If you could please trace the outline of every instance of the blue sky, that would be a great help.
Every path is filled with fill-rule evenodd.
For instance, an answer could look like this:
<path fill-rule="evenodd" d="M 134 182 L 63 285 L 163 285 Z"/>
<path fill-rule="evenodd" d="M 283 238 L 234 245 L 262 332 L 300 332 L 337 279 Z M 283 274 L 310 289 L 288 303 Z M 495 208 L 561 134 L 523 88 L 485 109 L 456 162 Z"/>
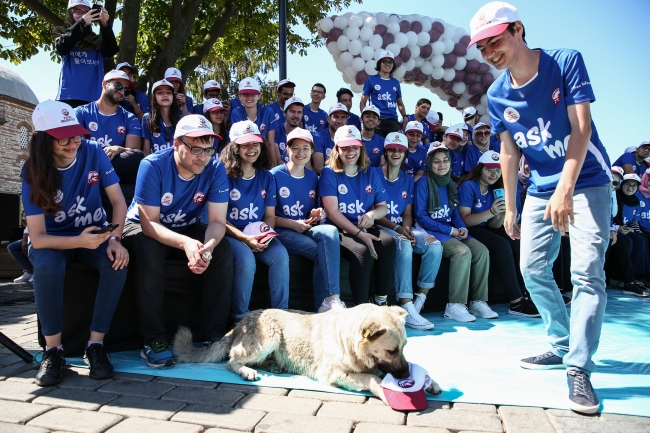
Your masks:
<path fill-rule="evenodd" d="M 622 153 L 624 148 L 650 139 L 650 133 L 644 127 L 649 115 L 647 106 L 650 95 L 647 76 L 650 72 L 650 58 L 647 54 L 647 43 L 650 39 L 650 27 L 647 20 L 650 15 L 650 0 L 622 0 L 615 3 L 602 0 L 556 0 L 512 2 L 518 9 L 526 30 L 526 38 L 530 47 L 555 48 L 573 48 L 582 52 L 597 99 L 592 106 L 592 115 L 601 139 L 613 161 Z M 296 95 L 308 102 L 311 85 L 320 81 L 327 87 L 328 95 L 322 104 L 325 108 L 334 102 L 337 88 L 346 87 L 326 47 L 308 49 L 308 56 L 288 55 L 288 76 L 297 83 Z M 468 30 L 471 17 L 486 2 L 474 0 L 403 2 L 384 0 L 366 0 L 362 5 L 353 5 L 348 11 L 357 12 L 361 11 L 406 14 L 416 13 L 434 18 L 441 18 L 447 22 Z M 40 100 L 56 97 L 59 65 L 50 61 L 49 54 L 43 53 L 16 67 L 1 59 L 0 63 L 16 71 L 30 86 Z M 402 85 L 403 97 L 408 112 L 412 113 L 417 100 L 422 97 L 432 99 L 434 110 L 443 112 L 446 125 L 461 122 L 461 115 L 426 89 L 408 85 Z M 272 72 L 270 78 L 277 78 L 277 72 Z M 353 107 L 358 107 L 358 94 Z M 303 27 L 300 32 L 308 32 Z"/>

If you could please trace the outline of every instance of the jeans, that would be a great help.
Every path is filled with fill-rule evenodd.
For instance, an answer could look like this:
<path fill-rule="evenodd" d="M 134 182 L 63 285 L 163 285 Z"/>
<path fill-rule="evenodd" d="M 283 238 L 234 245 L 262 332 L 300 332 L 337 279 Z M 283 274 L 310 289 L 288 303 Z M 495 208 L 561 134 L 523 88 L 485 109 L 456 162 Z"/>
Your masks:
<path fill-rule="evenodd" d="M 285 247 L 289 255 L 300 255 L 314 262 L 313 273 L 313 285 L 316 311 L 319 308 L 324 299 L 332 295 L 340 295 L 340 247 L 338 231 L 333 225 L 322 224 L 311 228 L 302 234 L 286 228 L 276 228 L 276 231 L 283 235 L 277 238 Z"/>
<path fill-rule="evenodd" d="M 543 219 L 550 196 L 543 197 L 527 196 L 522 214 L 521 233 L 521 267 L 526 286 L 544 321 L 553 353 L 563 358 L 563 362 L 569 369 L 580 370 L 588 374 L 596 369 L 592 357 L 598 347 L 606 302 L 604 267 L 605 253 L 609 242 L 610 206 L 610 185 L 604 185 L 574 192 L 573 199 L 574 223 L 569 229 L 571 248 L 571 270 L 573 289 L 570 320 L 560 292 L 553 278 L 552 267 L 559 251 L 561 234 L 553 229 L 551 219 Z"/>
<path fill-rule="evenodd" d="M 454 303 L 467 304 L 468 296 L 470 291 L 472 300 L 481 301 L 488 301 L 488 277 L 490 262 L 490 257 L 488 249 L 481 243 L 477 240 L 472 238 L 460 240 L 452 238 L 442 243 L 443 253 L 443 257 L 449 258 L 450 262 L 449 279 L 449 303 Z"/>
<path fill-rule="evenodd" d="M 23 271 L 34 268 L 33 267 L 27 255 L 22 251 L 22 240 L 18 240 L 7 245 L 7 249 L 12 258 L 20 265 Z"/>
<path fill-rule="evenodd" d="M 439 270 L 442 257 L 442 244 L 437 240 L 431 243 L 425 242 L 425 237 L 430 235 L 422 230 L 412 230 L 415 240 L 415 245 L 411 245 L 411 241 L 393 230 L 383 227 L 380 228 L 385 231 L 393 237 L 396 245 L 396 254 L 394 272 L 395 287 L 397 299 L 413 299 L 412 274 L 412 256 L 414 252 L 422 256 L 417 283 L 418 287 L 425 289 L 430 289 L 434 287 L 435 283 L 435 279 Z"/>
<path fill-rule="evenodd" d="M 100 333 L 107 333 L 124 286 L 127 274 L 127 267 L 116 270 L 112 268 L 113 262 L 109 259 L 106 251 L 108 240 L 95 249 L 89 249 L 81 248 L 64 250 L 44 249 L 35 249 L 30 242 L 29 249 L 29 258 L 34 266 L 34 277 L 33 284 L 37 310 L 44 336 L 52 336 L 61 333 L 63 328 L 63 296 L 66 266 L 69 262 L 76 260 L 93 267 L 99 271 L 99 280 L 91 324 L 90 331 Z"/>
<path fill-rule="evenodd" d="M 231 316 L 235 319 L 241 319 L 247 314 L 256 270 L 256 259 L 269 266 L 268 277 L 272 308 L 287 309 L 289 296 L 289 258 L 286 248 L 276 239 L 272 239 L 267 248 L 262 252 L 252 252 L 248 246 L 243 242 L 229 236 L 225 236 L 232 248 L 234 268 L 233 287 L 231 306 Z"/>

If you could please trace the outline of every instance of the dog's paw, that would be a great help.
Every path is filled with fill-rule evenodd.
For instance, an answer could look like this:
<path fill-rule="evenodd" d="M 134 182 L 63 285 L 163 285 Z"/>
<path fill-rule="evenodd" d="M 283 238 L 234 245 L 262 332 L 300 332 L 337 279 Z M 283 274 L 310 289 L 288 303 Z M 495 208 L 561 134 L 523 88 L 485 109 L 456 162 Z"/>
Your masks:
<path fill-rule="evenodd" d="M 436 382 L 432 380 L 432 384 L 427 388 L 424 390 L 427 392 L 434 395 L 438 395 L 442 393 L 442 389 L 440 387 Z"/>
<path fill-rule="evenodd" d="M 239 373 L 242 378 L 247 381 L 257 381 L 258 379 L 257 371 L 251 368 L 244 366 L 240 368 Z"/>
<path fill-rule="evenodd" d="M 284 372 L 284 371 L 280 365 L 279 365 L 275 362 L 265 362 L 264 364 L 260 366 L 262 369 L 267 371 L 273 374 L 280 374 Z"/>

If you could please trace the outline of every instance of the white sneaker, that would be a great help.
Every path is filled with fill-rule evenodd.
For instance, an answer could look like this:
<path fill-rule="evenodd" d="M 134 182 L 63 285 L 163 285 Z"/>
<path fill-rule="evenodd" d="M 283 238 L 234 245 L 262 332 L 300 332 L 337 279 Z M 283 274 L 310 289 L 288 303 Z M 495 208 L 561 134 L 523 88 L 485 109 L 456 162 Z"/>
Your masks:
<path fill-rule="evenodd" d="M 329 300 L 326 299 L 324 300 L 318 310 L 318 313 L 322 313 L 326 312 L 330 310 L 336 310 L 345 309 L 346 307 L 345 303 L 337 295 Z"/>
<path fill-rule="evenodd" d="M 405 324 L 407 327 L 419 330 L 429 330 L 434 328 L 434 324 L 429 321 L 421 316 L 415 309 L 413 302 L 409 302 L 400 306 L 408 313 L 408 315 L 405 320 Z"/>
<path fill-rule="evenodd" d="M 25 272 L 24 272 L 22 276 L 17 278 L 12 281 L 15 283 L 31 282 L 30 281 L 33 276 L 32 274 Z"/>
<path fill-rule="evenodd" d="M 475 316 L 487 319 L 494 319 L 499 317 L 497 313 L 491 309 L 485 301 L 475 301 L 470 302 L 469 308 L 469 312 Z"/>
<path fill-rule="evenodd" d="M 415 293 L 414 295 L 413 304 L 414 308 L 415 306 L 415 311 L 419 314 L 421 311 L 426 300 L 427 297 L 428 296 L 422 293 Z"/>
<path fill-rule="evenodd" d="M 445 310 L 444 317 L 450 319 L 461 322 L 471 322 L 476 320 L 476 317 L 469 313 L 466 306 L 464 304 L 456 303 L 448 303 Z"/>
<path fill-rule="evenodd" d="M 33 276 L 29 279 L 28 283 L 33 283 L 34 276 L 33 278 Z"/>

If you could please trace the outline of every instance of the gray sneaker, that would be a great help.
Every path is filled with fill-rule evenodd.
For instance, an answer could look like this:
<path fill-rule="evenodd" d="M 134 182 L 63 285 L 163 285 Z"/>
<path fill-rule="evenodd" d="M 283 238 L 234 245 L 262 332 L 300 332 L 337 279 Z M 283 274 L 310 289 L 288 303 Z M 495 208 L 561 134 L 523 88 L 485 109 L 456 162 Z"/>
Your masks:
<path fill-rule="evenodd" d="M 563 359 L 552 352 L 548 350 L 548 352 L 538 356 L 526 358 L 520 361 L 520 366 L 525 369 L 538 370 L 564 369 Z"/>
<path fill-rule="evenodd" d="M 422 312 L 421 311 L 426 301 L 427 295 L 426 295 L 422 293 L 415 293 L 414 296 L 413 301 L 412 301 L 415 308 L 415 310 L 418 314 Z"/>
<path fill-rule="evenodd" d="M 585 414 L 595 414 L 600 408 L 600 401 L 591 384 L 589 376 L 584 372 L 577 370 L 569 370 L 567 373 L 567 380 L 569 391 L 569 406 L 573 411 Z"/>

